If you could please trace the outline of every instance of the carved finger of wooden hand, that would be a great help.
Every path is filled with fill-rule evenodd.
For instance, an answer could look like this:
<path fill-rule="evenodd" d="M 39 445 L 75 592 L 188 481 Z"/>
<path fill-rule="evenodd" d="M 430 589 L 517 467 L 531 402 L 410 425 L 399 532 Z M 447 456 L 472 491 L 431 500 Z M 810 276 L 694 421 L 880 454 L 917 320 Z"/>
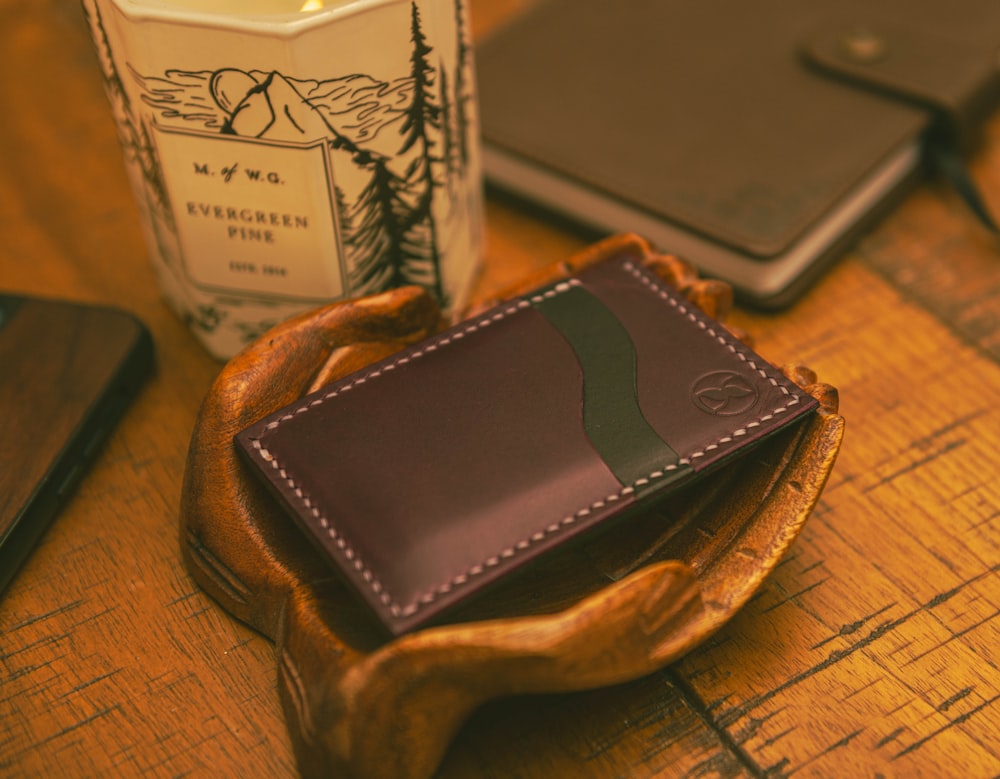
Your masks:
<path fill-rule="evenodd" d="M 315 710 L 325 712 L 325 721 L 307 736 L 311 746 L 300 765 L 306 775 L 348 775 L 376 779 L 417 778 L 431 775 L 463 721 L 481 703 L 503 695 L 585 689 L 636 678 L 660 667 L 681 651 L 680 628 L 700 606 L 696 581 L 689 567 L 674 561 L 647 567 L 557 614 L 487 621 L 427 629 L 404 636 L 362 658 L 349 667 L 328 673 L 319 687 Z M 287 646 L 282 672 L 294 672 L 292 666 L 302 654 L 295 640 Z M 303 671 L 300 684 L 317 684 L 316 678 L 306 682 Z M 312 649 L 301 647 L 307 657 Z"/>

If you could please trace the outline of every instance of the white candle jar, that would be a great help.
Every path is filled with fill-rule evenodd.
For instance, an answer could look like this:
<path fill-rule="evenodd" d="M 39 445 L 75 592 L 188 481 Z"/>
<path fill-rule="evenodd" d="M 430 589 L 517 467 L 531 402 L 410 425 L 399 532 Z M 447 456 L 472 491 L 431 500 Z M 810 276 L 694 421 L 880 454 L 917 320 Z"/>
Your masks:
<path fill-rule="evenodd" d="M 446 310 L 463 304 L 480 260 L 482 245 L 482 191 L 473 63 L 465 0 L 84 0 L 152 260 L 165 295 L 215 356 L 227 358 L 271 326 L 293 314 L 339 298 L 360 296 L 415 282 L 433 291 Z"/>

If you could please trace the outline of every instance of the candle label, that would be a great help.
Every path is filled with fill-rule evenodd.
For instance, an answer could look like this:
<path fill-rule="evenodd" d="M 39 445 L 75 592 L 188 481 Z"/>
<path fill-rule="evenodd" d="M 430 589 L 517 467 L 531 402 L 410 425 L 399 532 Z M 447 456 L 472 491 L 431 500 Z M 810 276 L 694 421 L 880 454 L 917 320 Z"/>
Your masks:
<path fill-rule="evenodd" d="M 445 308 L 462 303 L 478 260 L 481 231 L 481 186 L 470 46 L 467 42 L 463 0 L 374 1 L 356 14 L 335 16 L 292 37 L 194 23 L 180 12 L 175 19 L 134 18 L 135 6 L 124 0 L 84 0 L 155 264 L 169 295 L 214 350 L 224 356 L 284 317 L 322 301 L 374 293 L 410 283 L 428 288 Z"/>
<path fill-rule="evenodd" d="M 310 301 L 338 298 L 345 292 L 332 180 L 325 142 L 299 145 L 273 143 L 157 128 L 154 138 L 164 168 L 175 172 L 166 183 L 184 266 L 192 282 L 208 290 L 243 292 Z"/>

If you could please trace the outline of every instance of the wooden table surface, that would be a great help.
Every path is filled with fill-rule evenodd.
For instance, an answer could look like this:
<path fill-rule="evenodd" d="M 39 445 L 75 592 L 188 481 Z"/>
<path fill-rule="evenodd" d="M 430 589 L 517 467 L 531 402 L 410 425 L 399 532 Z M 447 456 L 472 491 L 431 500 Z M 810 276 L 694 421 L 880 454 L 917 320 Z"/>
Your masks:
<path fill-rule="evenodd" d="M 739 310 L 732 321 L 755 334 L 758 349 L 775 362 L 805 362 L 838 388 L 849 429 L 839 461 L 819 507 L 785 560 L 753 601 L 716 638 L 660 673 L 617 687 L 582 693 L 495 702 L 474 715 L 441 766 L 440 777 L 910 776 L 1000 776 L 1000 254 L 996 240 L 979 226 L 945 185 L 929 180 L 868 235 L 797 306 L 774 316 Z M 162 302 L 149 266 L 97 67 L 78 4 L 72 0 L 0 0 L 0 289 L 117 304 L 138 314 L 152 328 L 158 352 L 158 369 L 64 512 L 0 602 L 0 776 L 288 776 L 295 770 L 275 688 L 276 666 L 271 643 L 229 618 L 193 584 L 178 556 L 178 501 L 187 443 L 201 398 L 220 367 Z M 478 291 L 484 293 L 583 246 L 580 237 L 493 200 L 488 205 L 488 257 Z M 973 174 L 1000 211 L 1000 116 L 995 116 L 971 162 Z M 527 1 L 472 0 L 474 30 L 479 36 Z"/>

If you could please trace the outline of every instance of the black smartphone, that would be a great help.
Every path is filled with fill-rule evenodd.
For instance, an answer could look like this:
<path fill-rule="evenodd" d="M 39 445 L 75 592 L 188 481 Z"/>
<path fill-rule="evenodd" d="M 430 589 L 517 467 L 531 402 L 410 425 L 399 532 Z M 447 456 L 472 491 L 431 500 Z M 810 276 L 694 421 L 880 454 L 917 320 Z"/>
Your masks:
<path fill-rule="evenodd" d="M 114 308 L 0 293 L 0 413 L 4 417 L 0 439 L 0 590 L 1 594 L 65 502 L 153 368 L 153 341 L 146 327 L 132 315 Z"/>

